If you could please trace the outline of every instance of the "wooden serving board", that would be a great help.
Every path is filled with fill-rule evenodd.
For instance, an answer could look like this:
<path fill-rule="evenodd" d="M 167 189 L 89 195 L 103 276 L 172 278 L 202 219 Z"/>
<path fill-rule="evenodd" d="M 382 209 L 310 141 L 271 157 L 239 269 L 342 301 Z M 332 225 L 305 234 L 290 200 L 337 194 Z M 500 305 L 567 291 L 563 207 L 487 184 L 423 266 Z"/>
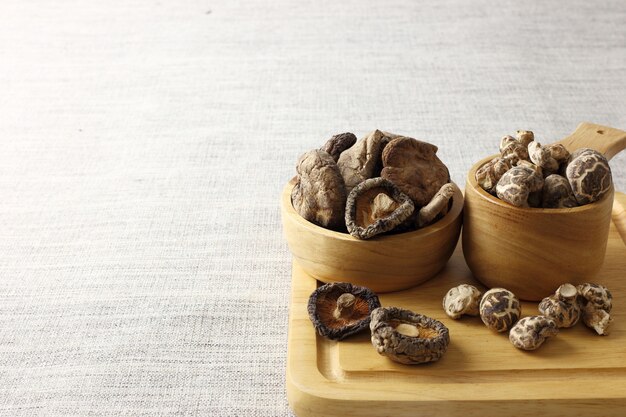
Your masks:
<path fill-rule="evenodd" d="M 464 261 L 459 244 L 447 266 L 439 275 L 419 286 L 408 290 L 380 295 L 382 305 L 406 308 L 440 320 L 449 328 L 451 341 L 447 352 L 441 360 L 431 364 L 411 366 L 397 364 L 378 354 L 372 346 L 367 332 L 336 343 L 317 336 L 307 314 L 308 297 L 320 283 L 307 275 L 294 261 L 289 326 L 287 376 L 287 389 L 290 406 L 298 417 L 393 416 L 532 416 L 562 416 L 583 415 L 626 416 L 626 194 L 616 193 L 604 267 L 594 282 L 605 284 L 614 296 L 612 315 L 614 321 L 611 334 L 605 337 L 599 336 L 579 322 L 574 328 L 565 329 L 534 352 L 517 351 L 508 340 L 508 333 L 500 334 L 492 332 L 483 325 L 479 317 L 464 317 L 460 320 L 449 319 L 443 312 L 441 300 L 448 289 L 462 283 L 470 283 L 484 290 L 473 278 Z M 522 316 L 538 314 L 537 303 L 522 302 Z"/>

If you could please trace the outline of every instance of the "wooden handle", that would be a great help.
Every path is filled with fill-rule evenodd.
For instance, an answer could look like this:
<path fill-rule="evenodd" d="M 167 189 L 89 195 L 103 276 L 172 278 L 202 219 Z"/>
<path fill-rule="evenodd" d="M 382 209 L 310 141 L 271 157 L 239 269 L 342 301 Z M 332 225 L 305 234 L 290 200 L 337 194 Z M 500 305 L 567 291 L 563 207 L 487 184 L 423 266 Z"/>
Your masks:
<path fill-rule="evenodd" d="M 569 136 L 558 142 L 562 144 L 571 152 L 580 148 L 592 148 L 602 153 L 609 160 L 624 149 L 626 148 L 626 132 L 613 128 L 586 122 L 579 124 L 576 130 Z"/>

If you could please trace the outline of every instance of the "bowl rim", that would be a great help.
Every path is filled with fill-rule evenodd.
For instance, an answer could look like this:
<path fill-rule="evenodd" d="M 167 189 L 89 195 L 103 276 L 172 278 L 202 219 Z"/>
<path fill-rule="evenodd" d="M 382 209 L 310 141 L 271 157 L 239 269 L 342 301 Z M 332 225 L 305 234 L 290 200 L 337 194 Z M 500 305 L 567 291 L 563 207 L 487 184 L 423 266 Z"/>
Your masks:
<path fill-rule="evenodd" d="M 484 164 L 499 156 L 499 154 L 495 154 L 484 158 L 475 163 L 468 172 L 466 180 L 466 188 L 471 187 L 474 192 L 484 200 L 491 204 L 501 207 L 513 212 L 532 214 L 537 214 L 556 215 L 566 213 L 579 213 L 594 209 L 598 206 L 602 204 L 608 199 L 613 200 L 614 188 L 614 184 L 612 184 L 610 189 L 601 199 L 591 203 L 571 208 L 546 208 L 518 207 L 507 203 L 492 195 L 479 186 L 475 177 L 476 171 Z M 467 189 L 465 193 L 467 196 Z"/>
<path fill-rule="evenodd" d="M 304 228 L 313 233 L 329 238 L 360 243 L 361 244 L 375 244 L 385 242 L 393 242 L 397 243 L 411 239 L 416 239 L 429 236 L 435 234 L 451 225 L 457 218 L 461 217 L 464 204 L 464 196 L 459 187 L 457 186 L 452 198 L 452 206 L 446 215 L 435 223 L 418 230 L 390 235 L 375 236 L 370 239 L 362 240 L 354 237 L 348 233 L 339 232 L 327 229 L 317 225 L 305 219 L 296 212 L 292 204 L 291 197 L 291 193 L 296 183 L 296 178 L 294 177 L 287 183 L 283 189 L 281 199 L 281 204 L 283 215 L 289 217 L 291 221 L 297 223 L 299 227 Z"/>

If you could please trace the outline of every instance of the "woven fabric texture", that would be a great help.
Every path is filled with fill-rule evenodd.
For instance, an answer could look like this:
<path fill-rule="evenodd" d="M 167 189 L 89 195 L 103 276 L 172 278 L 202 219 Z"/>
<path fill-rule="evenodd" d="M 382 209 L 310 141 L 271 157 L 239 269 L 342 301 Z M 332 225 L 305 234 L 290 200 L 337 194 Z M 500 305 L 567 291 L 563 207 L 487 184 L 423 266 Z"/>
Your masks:
<path fill-rule="evenodd" d="M 515 1 L 317 1 L 313 2 L 218 0 L 86 0 L 32 1 L 2 0 L 0 12 L 0 415 L 9 417 L 68 416 L 289 416 L 284 384 L 291 258 L 282 236 L 278 204 L 281 188 L 293 174 L 297 157 L 337 132 L 352 131 L 360 136 L 377 127 L 435 143 L 454 180 L 462 186 L 467 171 L 476 160 L 496 152 L 500 137 L 521 128 L 534 130 L 543 143 L 561 139 L 584 120 L 626 129 L 626 8 L 624 1 Z M 626 191 L 626 156 L 612 160 L 616 189 Z"/>

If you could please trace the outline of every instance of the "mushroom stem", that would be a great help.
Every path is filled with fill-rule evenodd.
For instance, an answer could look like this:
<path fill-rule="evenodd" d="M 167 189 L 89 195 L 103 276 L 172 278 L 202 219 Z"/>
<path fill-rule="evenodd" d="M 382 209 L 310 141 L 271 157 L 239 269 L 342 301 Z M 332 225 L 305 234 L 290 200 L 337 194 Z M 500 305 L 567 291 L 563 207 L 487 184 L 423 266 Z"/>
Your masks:
<path fill-rule="evenodd" d="M 333 313 L 333 318 L 338 319 L 348 317 L 352 315 L 356 302 L 356 298 L 353 294 L 349 293 L 344 293 L 338 297 L 337 302 L 336 308 Z"/>
<path fill-rule="evenodd" d="M 564 302 L 568 303 L 572 303 L 576 298 L 578 293 L 576 287 L 571 284 L 567 283 L 560 286 L 556 291 L 556 295 L 558 299 Z"/>
<path fill-rule="evenodd" d="M 418 219 L 418 227 L 422 227 L 432 222 L 438 214 L 442 212 L 446 208 L 449 201 L 455 191 L 455 185 L 452 183 L 445 183 L 439 190 L 427 205 L 420 209 Z"/>

